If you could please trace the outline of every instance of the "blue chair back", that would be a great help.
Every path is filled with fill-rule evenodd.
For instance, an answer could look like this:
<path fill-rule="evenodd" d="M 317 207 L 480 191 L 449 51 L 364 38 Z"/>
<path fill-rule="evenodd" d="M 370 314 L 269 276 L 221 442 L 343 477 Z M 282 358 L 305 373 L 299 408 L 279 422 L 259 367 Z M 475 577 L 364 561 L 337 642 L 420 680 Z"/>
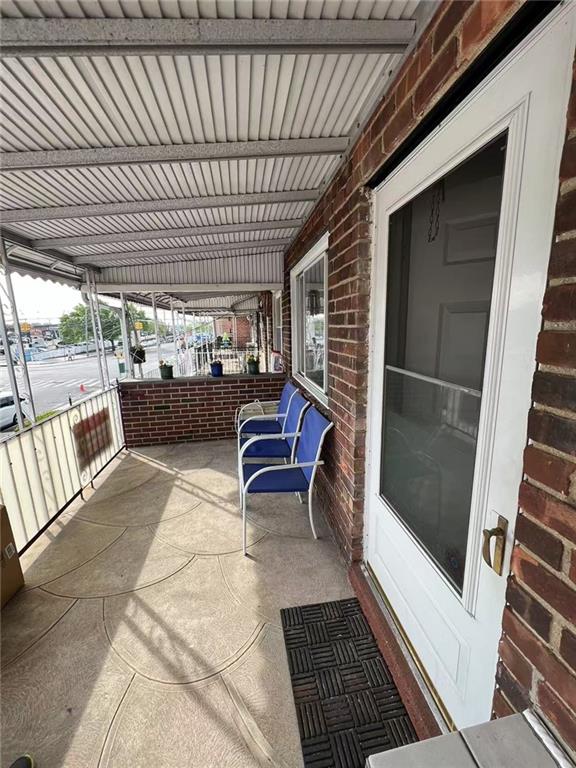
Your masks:
<path fill-rule="evenodd" d="M 305 413 L 302 425 L 301 434 L 296 448 L 295 459 L 296 463 L 313 462 L 319 459 L 323 443 L 325 436 L 333 424 L 327 419 L 314 407 L 310 407 Z M 307 479 L 310 483 L 315 467 L 307 467 L 302 470 Z"/>
<path fill-rule="evenodd" d="M 294 433 L 298 432 L 301 426 L 302 418 L 304 412 L 311 404 L 302 395 L 299 391 L 296 391 L 289 403 L 287 415 L 284 422 L 283 433 Z M 294 446 L 295 438 L 286 438 L 286 441 L 292 450 Z"/>
<path fill-rule="evenodd" d="M 298 391 L 296 386 L 290 381 L 287 381 L 282 391 L 281 396 L 278 407 L 278 413 L 282 414 L 286 414 L 288 411 L 288 407 L 290 403 L 292 396 Z M 284 421 L 284 417 L 280 417 L 279 420 L 282 424 Z"/>

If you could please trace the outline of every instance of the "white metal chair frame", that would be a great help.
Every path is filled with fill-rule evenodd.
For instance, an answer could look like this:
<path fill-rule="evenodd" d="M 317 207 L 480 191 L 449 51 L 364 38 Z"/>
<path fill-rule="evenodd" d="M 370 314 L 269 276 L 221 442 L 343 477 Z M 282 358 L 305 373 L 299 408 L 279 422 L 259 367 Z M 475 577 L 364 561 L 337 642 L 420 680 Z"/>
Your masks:
<path fill-rule="evenodd" d="M 307 491 L 309 520 L 314 539 L 318 539 L 313 517 L 313 491 L 317 468 L 326 462 L 319 460 L 325 437 L 334 424 L 330 423 L 323 431 L 319 440 L 315 461 L 298 463 L 292 460 L 291 463 L 266 466 L 254 473 L 244 485 L 242 467 L 242 453 L 239 462 L 239 480 L 242 504 L 243 532 L 243 554 L 247 556 L 246 534 L 247 512 L 247 496 L 250 487 L 255 479 L 267 473 L 287 470 L 288 469 L 313 467 Z M 255 436 L 246 442 L 242 449 L 243 452 L 249 444 L 262 439 L 282 439 L 292 435 L 297 439 L 301 436 L 301 432 L 285 434 Z M 270 491 L 270 493 L 291 493 L 294 491 Z"/>
<path fill-rule="evenodd" d="M 261 401 L 257 399 L 238 407 L 235 414 L 236 430 L 239 435 L 240 433 L 240 428 L 242 424 L 252 420 L 270 420 L 280 418 L 285 418 L 286 413 L 276 413 L 264 414 L 264 406 L 269 405 L 278 405 L 281 400 Z M 242 414 L 246 409 L 259 407 L 261 412 L 259 415 L 250 417 L 243 422 L 241 422 Z M 288 403 L 288 408 L 292 398 L 298 390 L 296 388 L 290 396 Z"/>

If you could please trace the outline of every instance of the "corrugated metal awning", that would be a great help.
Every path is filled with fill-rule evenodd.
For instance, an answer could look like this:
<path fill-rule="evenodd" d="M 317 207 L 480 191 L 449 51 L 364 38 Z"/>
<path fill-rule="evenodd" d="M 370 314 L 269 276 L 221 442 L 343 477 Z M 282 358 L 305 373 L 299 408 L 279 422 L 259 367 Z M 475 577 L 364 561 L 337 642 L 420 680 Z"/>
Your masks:
<path fill-rule="evenodd" d="M 282 254 L 293 240 L 414 37 L 423 4 L 415 0 L 178 0 L 105 0 L 3 0 L 0 9 L 2 112 L 0 143 L 2 233 L 10 248 L 10 260 L 20 268 L 77 281 L 83 270 L 94 269 L 97 286 L 110 291 L 114 285 L 175 287 L 165 294 L 177 296 L 176 285 L 224 286 L 223 296 L 236 286 L 273 286 L 282 283 Z"/>

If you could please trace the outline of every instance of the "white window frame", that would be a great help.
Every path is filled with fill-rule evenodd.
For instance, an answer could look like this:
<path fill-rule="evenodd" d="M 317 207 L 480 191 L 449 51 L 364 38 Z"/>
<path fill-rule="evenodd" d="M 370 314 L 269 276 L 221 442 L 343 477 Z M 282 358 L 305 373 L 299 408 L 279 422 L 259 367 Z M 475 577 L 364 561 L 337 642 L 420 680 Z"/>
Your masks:
<path fill-rule="evenodd" d="M 328 402 L 328 249 L 329 234 L 327 231 L 293 268 L 290 273 L 291 309 L 292 363 L 292 375 L 295 380 L 321 403 L 327 406 Z M 302 344 L 303 321 L 305 309 L 302 303 L 302 296 L 299 289 L 298 282 L 301 275 L 313 265 L 322 260 L 324 267 L 324 311 L 325 315 L 324 328 L 324 376 L 322 388 L 302 373 L 304 367 L 303 363 L 305 351 Z"/>
<path fill-rule="evenodd" d="M 272 333 L 273 337 L 273 341 L 275 341 L 277 331 L 279 330 L 279 344 L 274 347 L 275 351 L 282 353 L 283 347 L 283 343 L 282 332 L 283 328 L 282 307 L 282 290 L 272 292 L 272 317 L 273 329 Z"/>

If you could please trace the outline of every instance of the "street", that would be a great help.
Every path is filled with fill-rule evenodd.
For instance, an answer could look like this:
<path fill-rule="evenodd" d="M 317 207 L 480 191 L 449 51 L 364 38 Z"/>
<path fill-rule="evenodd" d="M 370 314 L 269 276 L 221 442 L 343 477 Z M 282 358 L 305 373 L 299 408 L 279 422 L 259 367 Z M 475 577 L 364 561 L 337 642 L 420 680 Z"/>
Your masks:
<path fill-rule="evenodd" d="M 100 388 L 97 360 L 92 352 L 90 357 L 78 356 L 71 360 L 65 358 L 51 359 L 44 362 L 29 363 L 28 368 L 37 415 L 68 405 L 69 397 L 74 401 L 81 399 Z M 106 357 L 111 381 L 119 377 L 118 361 L 110 352 Z M 144 369 L 148 369 L 158 361 L 156 346 L 146 347 L 146 362 Z M 10 390 L 7 368 L 3 365 L 0 369 L 0 391 Z M 174 358 L 174 343 L 166 343 L 161 346 L 161 357 Z M 20 366 L 16 366 L 16 373 L 20 391 L 25 393 Z M 9 430 L 0 434 L 0 439 L 9 435 Z"/>

